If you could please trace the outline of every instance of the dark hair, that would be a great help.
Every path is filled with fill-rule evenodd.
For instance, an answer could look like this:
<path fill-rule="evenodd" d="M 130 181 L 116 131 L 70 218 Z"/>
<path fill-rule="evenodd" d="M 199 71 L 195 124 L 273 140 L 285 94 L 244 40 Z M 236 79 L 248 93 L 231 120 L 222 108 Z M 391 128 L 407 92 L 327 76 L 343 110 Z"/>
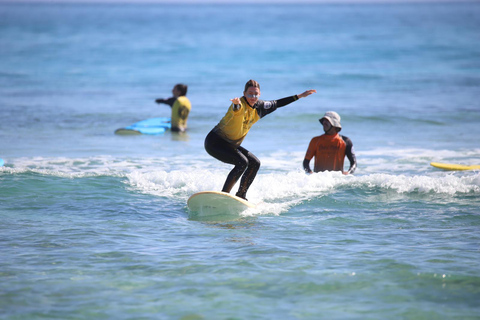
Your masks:
<path fill-rule="evenodd" d="M 184 84 L 177 84 L 176 83 L 175 88 L 180 91 L 180 96 L 186 96 L 188 88 L 188 86 Z"/>
<path fill-rule="evenodd" d="M 251 79 L 251 80 L 248 81 L 245 85 L 244 93 L 245 92 L 247 91 L 249 87 L 257 87 L 260 91 L 260 84 L 256 81 Z"/>

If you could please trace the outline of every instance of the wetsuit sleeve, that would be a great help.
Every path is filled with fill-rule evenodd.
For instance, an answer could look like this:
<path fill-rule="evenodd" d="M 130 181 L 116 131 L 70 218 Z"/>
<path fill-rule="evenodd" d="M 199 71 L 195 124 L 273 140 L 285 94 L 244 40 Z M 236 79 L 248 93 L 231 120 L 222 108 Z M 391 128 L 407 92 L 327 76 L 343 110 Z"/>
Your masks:
<path fill-rule="evenodd" d="M 315 153 L 315 141 L 314 143 L 315 138 L 313 138 L 310 142 L 306 152 L 305 157 L 303 163 L 303 167 L 305 172 L 308 173 L 312 173 L 312 171 L 310 167 L 310 162 L 313 157 Z"/>
<path fill-rule="evenodd" d="M 310 167 L 310 160 L 309 160 L 305 158 L 303 162 L 303 167 L 305 172 L 308 173 L 312 173 L 312 171 Z"/>
<path fill-rule="evenodd" d="M 356 157 L 352 142 L 349 138 L 345 136 L 341 136 L 343 140 L 344 140 L 346 144 L 346 148 L 345 153 L 350 163 L 350 167 L 348 171 L 347 170 L 348 174 L 353 174 L 356 169 L 357 165 Z"/>
<path fill-rule="evenodd" d="M 259 100 L 256 107 L 258 113 L 261 118 L 262 118 L 268 114 L 269 114 L 276 110 L 277 108 L 285 106 L 299 99 L 297 95 L 292 96 L 276 100 L 267 101 Z"/>
<path fill-rule="evenodd" d="M 155 102 L 161 104 L 159 103 L 163 103 L 169 105 L 171 108 L 175 102 L 178 99 L 174 97 L 170 97 L 172 98 L 164 99 L 156 99 Z"/>
<path fill-rule="evenodd" d="M 284 98 L 277 100 L 277 107 L 282 107 L 287 105 L 299 99 L 297 95 L 295 95 L 293 96 Z"/>

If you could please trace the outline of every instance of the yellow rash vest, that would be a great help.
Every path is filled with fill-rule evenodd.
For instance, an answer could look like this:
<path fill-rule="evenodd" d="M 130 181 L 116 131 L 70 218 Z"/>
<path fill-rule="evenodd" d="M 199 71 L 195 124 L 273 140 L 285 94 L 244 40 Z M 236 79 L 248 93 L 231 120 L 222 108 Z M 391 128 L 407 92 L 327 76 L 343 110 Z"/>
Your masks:
<path fill-rule="evenodd" d="M 216 133 L 221 137 L 236 147 L 240 146 L 240 145 L 251 128 L 257 121 L 278 108 L 286 105 L 299 99 L 297 95 L 294 96 L 270 101 L 258 100 L 253 107 L 248 104 L 245 97 L 240 98 L 241 104 L 239 105 L 231 104 L 226 114 L 225 115 L 213 130 Z"/>
<path fill-rule="evenodd" d="M 189 100 L 186 96 L 181 96 L 176 99 L 172 106 L 171 123 L 172 131 L 184 131 L 187 127 L 187 121 L 189 113 L 191 109 L 191 104 Z"/>

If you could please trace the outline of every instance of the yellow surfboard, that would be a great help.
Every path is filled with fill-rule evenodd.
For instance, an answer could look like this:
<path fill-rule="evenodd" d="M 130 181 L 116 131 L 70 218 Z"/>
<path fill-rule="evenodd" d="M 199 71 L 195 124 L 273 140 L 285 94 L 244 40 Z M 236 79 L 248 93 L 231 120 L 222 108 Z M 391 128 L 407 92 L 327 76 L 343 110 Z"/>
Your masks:
<path fill-rule="evenodd" d="M 480 165 L 470 165 L 450 164 L 440 163 L 434 162 L 430 162 L 431 166 L 442 169 L 447 170 L 457 171 L 468 170 L 478 170 L 480 169 Z"/>
<path fill-rule="evenodd" d="M 189 211 L 189 216 L 190 218 L 222 216 L 230 216 L 235 215 L 239 216 L 240 213 L 250 208 L 254 208 L 255 205 L 243 199 L 229 193 L 213 191 L 205 191 L 203 192 L 195 193 L 188 199 L 187 204 Z"/>

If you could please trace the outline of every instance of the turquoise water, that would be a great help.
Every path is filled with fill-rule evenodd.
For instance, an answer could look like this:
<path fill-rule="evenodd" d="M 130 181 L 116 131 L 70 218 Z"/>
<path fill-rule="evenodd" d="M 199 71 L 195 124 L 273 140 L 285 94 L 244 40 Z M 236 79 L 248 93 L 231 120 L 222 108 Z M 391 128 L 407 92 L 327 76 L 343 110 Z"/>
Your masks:
<path fill-rule="evenodd" d="M 0 4 L 0 156 L 6 163 L 0 170 L 0 309 L 2 319 L 480 319 L 480 171 L 448 172 L 430 167 L 429 162 L 480 164 L 480 100 L 480 4 L 476 3 L 457 4 L 363 5 L 36 5 Z M 228 221 L 199 221 L 189 219 L 185 201 L 195 192 L 220 189 L 230 168 L 207 155 L 202 146 L 205 136 L 224 114 L 231 98 L 242 94 L 244 83 L 252 77 L 261 83 L 263 99 L 276 99 L 314 88 L 318 93 L 279 110 L 255 124 L 243 145 L 259 157 L 263 165 L 247 196 L 258 207 Z M 302 160 L 311 137 L 322 133 L 317 119 L 331 109 L 342 115 L 343 134 L 353 139 L 359 166 L 354 177 L 329 172 L 306 176 L 302 171 Z M 193 107 L 187 135 L 137 136 L 116 136 L 114 130 L 144 119 L 169 116 L 169 107 L 156 105 L 153 99 L 169 96 L 174 83 L 187 82 Z"/>

